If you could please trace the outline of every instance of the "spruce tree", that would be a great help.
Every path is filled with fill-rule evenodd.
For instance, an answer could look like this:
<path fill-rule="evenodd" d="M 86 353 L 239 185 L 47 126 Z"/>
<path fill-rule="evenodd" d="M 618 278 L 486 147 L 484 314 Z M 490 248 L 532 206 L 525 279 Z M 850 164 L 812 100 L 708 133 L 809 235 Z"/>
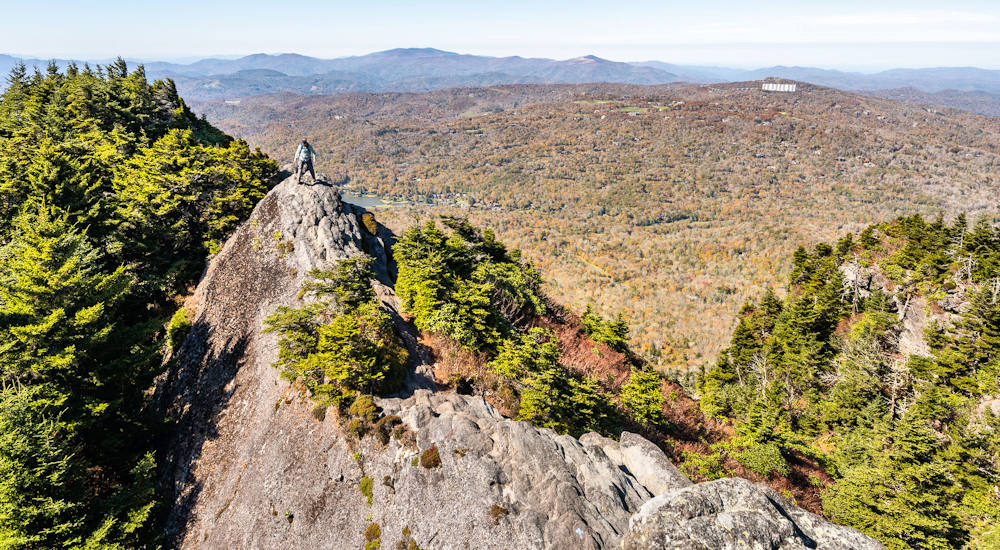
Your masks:
<path fill-rule="evenodd" d="M 632 414 L 633 418 L 640 422 L 653 427 L 663 427 L 664 422 L 663 409 L 665 398 L 662 391 L 662 379 L 658 372 L 651 369 L 638 369 L 633 367 L 628 383 L 622 386 L 620 395 L 623 404 Z"/>

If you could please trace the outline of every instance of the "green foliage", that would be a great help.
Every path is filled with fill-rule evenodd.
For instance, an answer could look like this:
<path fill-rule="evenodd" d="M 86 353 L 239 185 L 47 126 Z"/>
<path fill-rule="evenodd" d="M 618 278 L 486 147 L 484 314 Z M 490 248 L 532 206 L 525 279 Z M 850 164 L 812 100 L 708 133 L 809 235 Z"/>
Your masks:
<path fill-rule="evenodd" d="M 752 442 L 746 445 L 734 445 L 738 449 L 733 453 L 733 457 L 748 469 L 766 477 L 777 475 L 787 476 L 790 471 L 781 447 L 774 443 L 760 443 Z"/>
<path fill-rule="evenodd" d="M 824 510 L 832 520 L 853 526 L 885 543 L 890 549 L 927 548 L 950 548 L 958 546 L 967 533 L 963 533 L 956 507 L 960 494 L 954 484 L 957 465 L 940 452 L 932 430 L 923 422 L 909 415 L 894 428 L 890 445 L 874 455 L 872 461 L 859 464 L 847 470 L 842 477 L 823 494 Z"/>
<path fill-rule="evenodd" d="M 570 433 L 577 436 L 589 431 L 609 434 L 609 424 L 615 414 L 613 405 L 593 379 L 573 376 L 557 364 L 543 366 L 526 379 L 526 387 L 522 390 L 518 419 L 528 421 L 538 426 L 550 428 L 560 433 Z"/>
<path fill-rule="evenodd" d="M 222 240 L 242 220 L 246 218 L 268 189 L 267 181 L 277 170 L 276 164 L 258 151 L 253 153 L 244 141 L 236 140 L 223 147 L 200 144 L 191 130 L 170 130 L 167 134 L 117 167 L 112 183 L 117 198 L 114 215 L 115 235 L 120 240 L 123 253 L 154 273 L 166 272 L 166 278 L 147 282 L 156 289 L 176 290 L 194 275 L 191 270 L 200 271 L 200 262 L 206 252 L 216 252 Z"/>
<path fill-rule="evenodd" d="M 15 221 L 18 237 L 3 248 L 4 263 L 0 268 L 0 354 L 4 379 L 24 382 L 53 381 L 81 383 L 92 374 L 80 368 L 80 362 L 88 359 L 85 354 L 96 351 L 107 342 L 114 329 L 110 314 L 128 290 L 131 280 L 123 266 L 109 272 L 102 271 L 101 253 L 92 246 L 86 236 L 70 225 L 67 215 L 49 207 L 35 211 L 26 211 Z M 98 368 L 91 362 L 90 369 Z"/>
<path fill-rule="evenodd" d="M 373 478 L 367 476 L 363 476 L 359 484 L 359 490 L 366 499 L 367 506 L 372 506 L 373 500 L 373 491 L 374 483 Z"/>
<path fill-rule="evenodd" d="M 612 430 L 622 419 L 610 395 L 594 380 L 571 372 L 559 363 L 561 350 L 550 329 L 529 326 L 528 321 L 545 312 L 544 300 L 538 289 L 542 280 L 531 266 L 521 261 L 518 252 L 510 252 L 488 231 L 480 231 L 461 218 L 441 218 L 448 231 L 440 229 L 434 222 L 409 229 L 393 249 L 399 267 L 396 290 L 407 312 L 411 313 L 418 329 L 446 334 L 463 348 L 482 353 L 488 358 L 487 369 L 500 377 L 500 382 L 491 382 L 498 393 L 509 396 L 518 418 L 563 433 L 581 434 L 590 430 L 613 436 Z M 654 371 L 637 371 L 632 384 L 626 385 L 623 401 L 637 422 L 663 428 L 662 409 L 664 398 L 660 390 L 660 378 Z M 613 321 L 606 321 L 589 310 L 583 317 L 585 329 L 593 338 L 627 354 L 628 325 L 620 315 Z"/>
<path fill-rule="evenodd" d="M 374 296 L 370 281 L 372 276 L 370 263 L 363 260 L 344 260 L 331 271 L 314 271 L 302 290 L 315 295 L 318 301 L 296 308 L 282 306 L 265 320 L 266 331 L 280 333 L 278 362 L 274 365 L 281 369 L 283 378 L 301 381 L 320 401 L 349 402 L 362 394 L 384 394 L 395 389 L 405 375 L 408 354 L 397 341 L 391 320 Z"/>
<path fill-rule="evenodd" d="M 176 351 L 184 340 L 192 325 L 189 317 L 189 313 L 184 307 L 180 307 L 171 318 L 167 328 L 167 342 L 170 349 Z"/>
<path fill-rule="evenodd" d="M 381 546 L 381 528 L 378 523 L 372 522 L 366 529 L 364 534 L 365 538 L 365 550 L 378 550 Z"/>
<path fill-rule="evenodd" d="M 200 272 L 208 249 L 247 215 L 276 165 L 194 116 L 169 81 L 149 84 L 141 67 L 131 73 L 121 60 L 96 71 L 71 65 L 63 74 L 53 65 L 43 74 L 28 75 L 22 66 L 14 69 L 0 101 L 0 380 L 4 389 L 0 403 L 0 471 L 0 546 L 7 548 L 139 548 L 157 545 L 154 525 L 156 465 L 151 450 L 163 422 L 147 406 L 145 393 L 160 370 L 161 333 L 172 292 L 187 287 Z M 184 330 L 182 314 L 168 324 L 167 339 L 175 348 Z"/>
<path fill-rule="evenodd" d="M 399 268 L 396 290 L 405 310 L 412 315 L 418 329 L 446 334 L 462 346 L 471 350 L 493 350 L 513 327 L 545 311 L 538 289 L 541 279 L 531 265 L 520 261 L 519 254 L 510 252 L 488 231 L 480 231 L 463 220 L 443 217 L 443 222 L 451 231 L 442 231 L 433 222 L 408 230 L 393 248 Z"/>
<path fill-rule="evenodd" d="M 507 339 L 502 342 L 496 356 L 487 366 L 499 374 L 510 379 L 519 380 L 557 365 L 560 352 L 558 344 L 553 338 L 551 331 L 539 327 L 535 327 L 515 338 Z"/>
<path fill-rule="evenodd" d="M 300 297 L 311 294 L 321 297 L 326 296 L 333 296 L 342 307 L 353 308 L 370 301 L 376 297 L 371 284 L 373 258 L 366 256 L 356 256 L 348 259 L 338 261 L 332 270 L 325 270 L 315 269 L 309 273 L 309 279 L 304 283 L 300 293 Z"/>
<path fill-rule="evenodd" d="M 408 526 L 403 526 L 401 533 L 401 539 L 395 544 L 394 548 L 397 550 L 420 550 L 420 548 L 412 537 L 412 533 Z"/>
<path fill-rule="evenodd" d="M 517 337 L 503 341 L 494 359 L 487 364 L 493 371 L 507 379 L 521 394 L 518 418 L 563 433 L 569 432 L 578 435 L 588 431 L 608 433 L 610 421 L 615 415 L 612 403 L 593 379 L 571 375 L 559 363 L 560 349 L 550 330 L 535 327 Z"/>
<path fill-rule="evenodd" d="M 682 458 L 680 467 L 684 473 L 693 479 L 708 481 L 728 477 L 732 475 L 726 468 L 719 449 L 713 449 L 713 451 L 706 455 L 685 451 L 682 452 Z"/>
<path fill-rule="evenodd" d="M 629 326 L 620 312 L 614 320 L 605 320 L 599 315 L 593 312 L 592 306 L 588 304 L 587 308 L 580 320 L 586 334 L 596 341 L 605 343 L 614 350 L 621 352 L 627 352 L 628 346 Z"/>
<path fill-rule="evenodd" d="M 632 414 L 637 421 L 656 427 L 662 427 L 665 421 L 663 414 L 663 407 L 665 403 L 665 397 L 662 391 L 662 379 L 658 372 L 651 369 L 641 370 L 633 367 L 629 382 L 622 386 L 620 395 L 623 404 Z"/>
<path fill-rule="evenodd" d="M 877 538 L 892 550 L 972 547 L 980 533 L 994 530 L 1000 516 L 995 487 L 1000 478 L 1000 441 L 995 434 L 1000 422 L 980 404 L 1000 392 L 1000 304 L 989 283 L 1000 276 L 998 231 L 982 220 L 969 230 L 963 216 L 950 225 L 939 219 L 930 223 L 914 215 L 866 229 L 857 242 L 847 237 L 835 248 L 820 244 L 812 253 L 800 248 L 794 255 L 787 295 L 782 304 L 771 295 L 745 306 L 729 347 L 700 381 L 702 411 L 735 419 L 737 436 L 722 445 L 738 462 L 762 475 L 788 474 L 787 460 L 793 452 L 822 461 L 835 479 L 821 495 L 826 516 Z M 926 336 L 931 356 L 898 357 L 899 312 L 913 295 L 938 299 L 952 293 L 969 301 L 965 312 L 952 321 L 931 323 Z M 845 284 L 839 268 L 850 263 L 852 271 L 870 259 L 897 285 L 890 292 Z"/>
<path fill-rule="evenodd" d="M 375 422 L 378 415 L 378 410 L 371 396 L 363 394 L 355 398 L 348 409 L 350 414 L 366 422 Z"/>
<path fill-rule="evenodd" d="M 61 544 L 62 537 L 81 532 L 86 515 L 74 493 L 83 489 L 81 482 L 84 478 L 80 463 L 72 459 L 76 452 L 59 433 L 67 429 L 60 420 L 51 416 L 51 407 L 40 406 L 46 399 L 41 386 L 35 386 L 20 391 L 4 390 L 0 404 L 0 543 L 6 548 L 31 548 L 54 547 Z"/>

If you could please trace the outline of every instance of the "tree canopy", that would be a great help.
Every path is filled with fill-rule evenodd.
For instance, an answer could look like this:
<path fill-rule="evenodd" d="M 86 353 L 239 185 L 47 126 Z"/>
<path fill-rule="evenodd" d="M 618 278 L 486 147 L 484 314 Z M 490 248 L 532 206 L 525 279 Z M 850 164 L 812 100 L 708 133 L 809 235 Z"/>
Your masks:
<path fill-rule="evenodd" d="M 729 346 L 700 379 L 701 407 L 706 413 L 735 420 L 737 435 L 724 445 L 744 466 L 763 473 L 785 469 L 797 453 L 820 460 L 835 477 L 822 495 L 824 513 L 831 519 L 854 527 L 878 539 L 894 550 L 975 547 L 978 533 L 995 532 L 1000 521 L 996 484 L 1000 479 L 1000 422 L 988 404 L 1000 391 L 1000 283 L 1000 232 L 984 220 L 969 228 L 964 215 L 949 224 L 940 219 L 929 222 L 917 215 L 866 228 L 856 242 L 850 234 L 833 246 L 821 244 L 811 251 L 800 248 L 794 255 L 785 299 L 771 292 L 745 305 Z M 924 352 L 902 347 L 912 307 L 921 307 L 931 319 L 924 334 L 914 335 L 928 344 Z M 966 304 L 949 312 L 940 306 L 947 301 Z"/>
<path fill-rule="evenodd" d="M 171 81 L 147 82 L 142 66 L 130 71 L 121 59 L 104 67 L 70 66 L 62 73 L 53 65 L 30 74 L 22 65 L 13 70 L 0 100 L 0 448 L 0 548 L 137 548 L 157 545 L 154 440 L 164 427 L 163 419 L 146 406 L 144 392 L 161 369 L 159 352 L 164 343 L 164 325 L 176 306 L 172 300 L 198 276 L 207 257 L 266 192 L 277 165 L 242 141 L 230 138 L 190 112 Z"/>

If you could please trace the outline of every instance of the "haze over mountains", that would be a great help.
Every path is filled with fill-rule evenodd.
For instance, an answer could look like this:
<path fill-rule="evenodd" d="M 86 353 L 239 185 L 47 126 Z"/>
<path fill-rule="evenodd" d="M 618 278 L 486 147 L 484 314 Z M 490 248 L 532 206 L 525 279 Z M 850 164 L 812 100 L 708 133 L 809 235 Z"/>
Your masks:
<path fill-rule="evenodd" d="M 656 61 L 627 63 L 586 56 L 563 60 L 518 57 L 495 57 L 461 54 L 430 48 L 400 48 L 359 56 L 323 59 L 294 54 L 256 54 L 234 59 L 210 58 L 187 64 L 154 61 L 144 63 L 149 78 L 173 78 L 184 97 L 195 100 L 232 99 L 262 94 L 288 92 L 303 94 L 358 92 L 419 92 L 457 87 L 531 83 L 560 84 L 599 82 L 642 84 L 662 84 L 675 82 L 708 83 L 757 80 L 768 77 L 785 78 L 913 102 L 950 106 L 988 115 L 1000 115 L 1000 71 L 968 67 L 893 69 L 871 74 L 806 67 L 777 66 L 755 69 L 679 65 Z M 19 61 L 18 57 L 0 54 L 0 71 L 7 72 Z M 48 61 L 39 59 L 22 59 L 27 64 L 43 67 Z M 63 67 L 67 60 L 56 60 Z"/>

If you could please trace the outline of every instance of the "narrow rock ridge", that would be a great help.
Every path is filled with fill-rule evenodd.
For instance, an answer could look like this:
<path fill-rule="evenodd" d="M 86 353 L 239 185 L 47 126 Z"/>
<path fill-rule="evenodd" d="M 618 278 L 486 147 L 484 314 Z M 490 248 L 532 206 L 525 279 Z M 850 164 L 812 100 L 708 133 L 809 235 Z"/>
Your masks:
<path fill-rule="evenodd" d="M 313 415 L 312 403 L 280 377 L 272 365 L 277 355 L 277 335 L 262 333 L 263 320 L 280 305 L 299 305 L 298 290 L 310 269 L 329 267 L 337 260 L 365 253 L 375 258 L 378 295 L 391 310 L 411 349 L 417 351 L 413 331 L 400 317 L 392 286 L 391 234 L 381 228 L 371 235 L 361 220 L 365 210 L 342 201 L 337 189 L 324 183 L 298 185 L 290 178 L 273 188 L 211 262 L 188 305 L 196 312 L 193 328 L 157 385 L 155 400 L 176 423 L 161 453 L 162 479 L 172 505 L 168 513 L 167 536 L 171 544 L 183 548 L 362 548 L 371 523 L 379 524 L 381 548 L 391 548 L 407 534 L 424 549 L 614 548 L 656 540 L 649 548 L 680 548 L 695 521 L 727 526 L 724 513 L 670 515 L 670 503 L 686 504 L 711 488 L 715 510 L 741 509 L 742 516 L 780 534 L 752 532 L 752 548 L 794 548 L 798 546 L 766 546 L 763 541 L 791 540 L 785 532 L 804 532 L 815 541 L 866 540 L 860 534 L 806 514 L 753 484 L 691 484 L 653 443 L 626 432 L 618 442 L 592 433 L 577 439 L 504 417 L 480 397 L 440 391 L 418 375 L 428 367 L 419 363 L 406 393 L 378 401 L 385 414 L 397 415 L 414 436 L 381 443 L 369 436 L 359 443 L 345 438 L 334 417 Z M 442 464 L 428 468 L 421 464 L 419 453 L 436 448 Z M 828 548 L 879 548 L 875 545 L 836 546 Z M 751 540 L 736 532 L 727 540 L 738 541 Z"/>

